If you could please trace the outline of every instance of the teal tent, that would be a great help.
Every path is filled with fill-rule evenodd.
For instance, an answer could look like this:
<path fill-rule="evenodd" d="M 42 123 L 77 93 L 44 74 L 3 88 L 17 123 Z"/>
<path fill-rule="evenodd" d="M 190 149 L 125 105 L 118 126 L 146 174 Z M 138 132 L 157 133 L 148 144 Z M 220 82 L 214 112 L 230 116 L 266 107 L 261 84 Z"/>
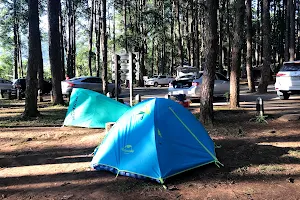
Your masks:
<path fill-rule="evenodd" d="M 193 115 L 190 111 L 172 100 L 160 98 L 145 100 L 133 107 L 122 116 L 107 134 L 106 138 L 103 141 L 95 150 L 91 165 L 95 170 L 105 170 L 110 171 L 116 174 L 134 177 L 143 179 L 148 178 L 156 181 L 162 183 L 169 177 L 200 166 L 210 163 L 220 164 L 216 156 L 214 143 L 203 126 Z"/>
<path fill-rule="evenodd" d="M 92 128 L 105 128 L 105 124 L 108 122 L 116 122 L 125 112 L 131 108 L 128 106 L 105 96 L 105 95 L 90 90 L 79 88 L 74 88 L 70 98 L 70 102 L 63 126 L 74 126 Z"/>

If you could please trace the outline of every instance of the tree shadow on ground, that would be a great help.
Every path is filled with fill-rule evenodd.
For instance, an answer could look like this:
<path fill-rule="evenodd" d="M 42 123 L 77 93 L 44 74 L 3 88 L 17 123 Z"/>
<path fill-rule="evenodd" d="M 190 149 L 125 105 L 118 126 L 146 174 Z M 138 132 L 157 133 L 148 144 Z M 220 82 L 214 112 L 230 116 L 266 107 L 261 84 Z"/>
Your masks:
<path fill-rule="evenodd" d="M 298 151 L 300 155 L 300 147 L 278 147 L 264 144 L 263 146 L 260 142 L 282 141 L 286 141 L 286 137 L 279 138 L 271 137 L 262 137 L 255 140 L 249 140 L 249 138 L 241 139 L 223 139 L 215 140 L 216 144 L 221 146 L 221 148 L 216 150 L 217 156 L 219 160 L 225 166 L 218 168 L 215 164 L 210 164 L 178 175 L 171 178 L 167 181 L 170 183 L 178 184 L 195 180 L 202 180 L 206 181 L 211 180 L 216 181 L 228 181 L 237 180 L 242 181 L 273 180 L 277 180 L 289 177 L 289 175 L 276 174 L 276 171 L 274 174 L 248 173 L 247 170 L 249 166 L 271 165 L 300 164 L 300 156 L 299 158 L 288 156 L 290 151 Z M 289 137 L 289 141 L 300 142 L 300 137 Z M 292 176 L 299 178 L 300 174 L 297 174 Z"/>

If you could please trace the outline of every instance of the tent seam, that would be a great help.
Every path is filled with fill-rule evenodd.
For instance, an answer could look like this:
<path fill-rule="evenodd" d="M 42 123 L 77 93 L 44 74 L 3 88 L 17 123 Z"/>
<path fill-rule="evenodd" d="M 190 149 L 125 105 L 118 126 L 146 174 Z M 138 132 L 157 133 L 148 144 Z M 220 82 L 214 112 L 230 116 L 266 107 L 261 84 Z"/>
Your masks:
<path fill-rule="evenodd" d="M 154 126 L 154 134 L 155 132 L 154 137 L 154 139 L 156 151 L 157 160 L 158 166 L 160 166 L 159 157 L 157 149 L 157 142 L 156 140 L 157 134 L 156 134 L 159 129 L 156 128 L 156 109 L 154 109 L 154 116 L 153 114 L 154 118 L 154 124 L 153 122 Z M 162 184 L 163 184 L 164 181 L 163 180 L 161 176 L 162 175 L 160 167 L 159 168 L 160 177 L 159 179 Z M 157 104 L 156 98 L 155 100 L 154 107 L 156 107 L 156 102 Z"/>
<path fill-rule="evenodd" d="M 187 126 L 179 117 L 170 106 L 169 108 L 175 116 L 182 124 L 188 131 L 196 140 L 210 155 L 215 161 L 218 161 L 217 157 L 212 154 L 205 146 L 197 137 Z"/>

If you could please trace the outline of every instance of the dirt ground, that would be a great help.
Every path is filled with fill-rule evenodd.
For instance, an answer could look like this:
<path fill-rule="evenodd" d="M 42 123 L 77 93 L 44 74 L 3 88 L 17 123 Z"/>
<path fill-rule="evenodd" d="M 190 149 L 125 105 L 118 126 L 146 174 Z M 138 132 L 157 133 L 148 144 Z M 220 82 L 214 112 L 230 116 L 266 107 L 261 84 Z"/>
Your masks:
<path fill-rule="evenodd" d="M 217 146 L 217 156 L 224 166 L 219 168 L 214 164 L 207 165 L 175 176 L 166 180 L 165 189 L 161 184 L 120 176 L 116 177 L 112 173 L 95 171 L 90 168 L 91 154 L 95 148 L 106 135 L 102 129 L 94 129 L 61 127 L 63 117 L 58 118 L 54 127 L 50 127 L 47 123 L 31 122 L 28 126 L 9 121 L 13 125 L 5 125 L 10 115 L 20 112 L 19 108 L 8 107 L 0 109 L 0 120 L 2 128 L 0 134 L 0 199 L 35 199 L 39 200 L 52 199 L 58 200 L 111 199 L 141 200 L 148 199 L 263 199 L 300 199 L 300 151 L 299 118 L 282 117 L 283 113 L 288 110 L 292 112 L 300 108 L 297 101 L 290 101 L 293 108 L 284 107 L 276 110 L 272 110 L 272 102 L 267 105 L 268 123 L 258 123 L 252 120 L 255 114 L 252 108 L 236 110 L 222 109 L 216 108 L 215 116 L 216 122 L 213 128 L 206 127 Z M 198 109 L 192 110 L 197 114 Z"/>

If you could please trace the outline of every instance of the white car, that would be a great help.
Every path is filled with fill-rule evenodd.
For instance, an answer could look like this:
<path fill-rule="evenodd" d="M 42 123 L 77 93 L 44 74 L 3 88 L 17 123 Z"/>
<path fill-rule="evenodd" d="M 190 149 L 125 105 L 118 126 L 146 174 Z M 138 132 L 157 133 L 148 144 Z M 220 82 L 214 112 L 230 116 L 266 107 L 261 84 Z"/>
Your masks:
<path fill-rule="evenodd" d="M 201 87 L 200 86 L 202 82 L 202 76 L 203 72 L 200 72 L 200 78 L 196 79 L 192 81 L 182 80 L 184 81 L 173 81 L 173 82 L 169 84 L 168 93 L 169 95 L 173 96 L 181 94 L 184 94 L 191 99 L 198 98 L 200 98 L 200 91 Z M 230 92 L 230 82 L 226 77 L 221 74 L 217 72 L 215 75 L 214 90 L 214 97 L 226 97 L 225 94 Z"/>
<path fill-rule="evenodd" d="M 276 78 L 275 89 L 280 99 L 285 100 L 289 99 L 290 95 L 293 94 L 300 94 L 300 61 L 291 61 L 289 62 L 284 62 L 282 67 L 276 75 Z"/>
<path fill-rule="evenodd" d="M 151 77 L 144 82 L 144 85 L 147 87 L 152 86 L 157 87 L 159 85 L 167 85 L 174 80 L 175 80 L 174 78 L 168 75 L 153 75 L 155 76 Z"/>

